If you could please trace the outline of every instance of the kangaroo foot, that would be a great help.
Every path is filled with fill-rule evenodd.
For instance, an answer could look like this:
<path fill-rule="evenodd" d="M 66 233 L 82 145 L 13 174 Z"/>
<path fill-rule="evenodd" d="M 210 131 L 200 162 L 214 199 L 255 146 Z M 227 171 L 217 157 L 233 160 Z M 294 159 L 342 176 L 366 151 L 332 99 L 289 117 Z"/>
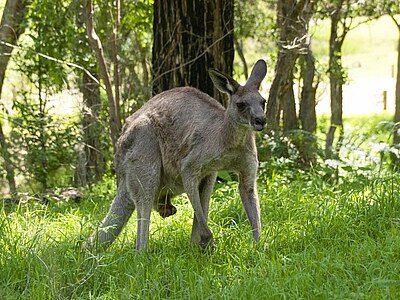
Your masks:
<path fill-rule="evenodd" d="M 214 240 L 212 236 L 205 238 L 201 238 L 199 245 L 200 245 L 203 250 L 203 251 L 212 250 L 215 248 Z"/>

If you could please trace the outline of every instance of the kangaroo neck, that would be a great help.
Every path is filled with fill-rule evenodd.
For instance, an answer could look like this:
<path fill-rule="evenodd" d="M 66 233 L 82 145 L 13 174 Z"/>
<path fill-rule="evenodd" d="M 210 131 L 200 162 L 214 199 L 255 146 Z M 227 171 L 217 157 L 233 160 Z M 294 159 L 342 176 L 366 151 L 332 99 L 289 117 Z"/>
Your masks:
<path fill-rule="evenodd" d="M 254 137 L 254 132 L 248 127 L 238 122 L 237 120 L 228 109 L 225 112 L 223 127 L 224 134 L 222 135 L 223 139 L 223 144 L 227 147 L 234 147 L 240 145 L 244 145 L 248 143 L 250 138 Z"/>

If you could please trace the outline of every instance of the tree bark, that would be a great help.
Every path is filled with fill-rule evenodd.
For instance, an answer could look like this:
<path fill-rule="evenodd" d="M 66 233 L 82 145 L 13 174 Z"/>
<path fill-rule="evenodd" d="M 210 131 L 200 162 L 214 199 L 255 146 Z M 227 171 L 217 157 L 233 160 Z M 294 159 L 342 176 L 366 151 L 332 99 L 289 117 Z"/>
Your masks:
<path fill-rule="evenodd" d="M 395 109 L 394 122 L 395 124 L 394 129 L 393 140 L 393 144 L 399 146 L 400 142 L 400 89 L 400 24 L 393 16 L 392 18 L 396 25 L 398 29 L 399 36 L 398 40 L 397 55 L 397 75 L 396 79 L 395 98 Z"/>
<path fill-rule="evenodd" d="M 179 86 L 193 86 L 212 96 L 216 96 L 212 82 L 208 74 L 208 69 L 212 67 L 232 76 L 234 50 L 233 43 L 233 0 L 208 0 L 204 1 L 196 0 L 174 0 L 170 1 L 154 0 L 154 22 L 153 26 L 154 38 L 152 59 L 153 69 L 153 94 Z M 216 98 L 223 102 L 219 96 Z"/>
<path fill-rule="evenodd" d="M 85 7 L 85 18 L 86 26 L 89 42 L 92 48 L 95 53 L 97 62 L 99 65 L 100 76 L 104 83 L 107 95 L 108 100 L 109 116 L 109 121 L 111 134 L 111 138 L 115 152 L 116 143 L 120 133 L 121 127 L 121 119 L 118 113 L 120 108 L 116 108 L 120 105 L 116 101 L 114 96 L 108 68 L 105 60 L 103 47 L 100 39 L 96 33 L 93 23 L 93 16 L 94 14 L 92 2 L 91 0 L 87 0 Z"/>
<path fill-rule="evenodd" d="M 83 148 L 79 156 L 79 164 L 76 171 L 76 180 L 81 186 L 101 180 L 105 169 L 105 162 L 102 149 L 102 144 L 100 139 L 102 127 L 99 122 L 101 103 L 99 85 L 90 77 L 86 73 L 82 73 L 82 84 L 81 89 L 83 97 L 82 128 L 83 130 Z M 91 70 L 91 74 L 96 74 L 96 70 Z"/>
<path fill-rule="evenodd" d="M 303 20 L 302 15 L 306 5 L 310 5 L 308 0 L 279 0 L 277 6 L 277 25 L 280 31 L 280 38 L 278 46 L 279 49 L 278 58 L 275 70 L 275 77 L 272 83 L 268 100 L 267 109 L 267 125 L 268 129 L 277 132 L 279 131 L 280 109 L 284 109 L 284 130 L 289 130 L 298 128 L 298 123 L 296 113 L 293 109 L 295 102 L 293 88 L 293 69 L 299 53 L 304 47 L 304 41 L 301 36 L 306 31 L 302 28 L 306 25 Z M 282 97 L 285 97 L 284 102 Z"/>
<path fill-rule="evenodd" d="M 9 188 L 9 193 L 12 195 L 16 193 L 16 186 L 14 168 L 11 160 L 11 156 L 9 150 L 8 151 L 9 146 L 4 135 L 1 123 L 0 124 L 0 143 L 2 151 L 2 156 L 4 160 L 4 164 L 3 165 L 6 172 L 6 178 L 8 182 Z"/>
<path fill-rule="evenodd" d="M 300 64 L 301 72 L 301 76 L 303 84 L 301 91 L 300 100 L 299 116 L 301 124 L 303 130 L 312 133 L 316 133 L 316 93 L 318 85 L 318 80 L 314 84 L 315 72 L 316 74 L 315 62 L 315 58 L 313 54 L 310 41 L 307 45 L 307 48 L 304 54 L 302 55 Z M 304 34 L 308 34 L 308 30 L 310 21 L 314 13 L 316 4 L 314 1 L 310 1 L 306 6 L 304 10 L 304 15 L 303 19 L 306 26 L 304 26 Z M 308 148 L 307 144 L 305 147 Z"/>
<path fill-rule="evenodd" d="M 245 79 L 247 80 L 249 76 L 248 71 L 248 66 L 243 50 L 243 48 L 242 44 L 243 44 L 241 40 L 240 41 L 235 38 L 234 40 L 235 50 L 236 50 L 241 61 L 242 62 Z"/>
<path fill-rule="evenodd" d="M 114 67 L 113 71 L 113 75 L 115 98 L 115 103 L 116 117 L 121 121 L 120 95 L 120 82 L 119 63 L 119 59 L 118 55 L 119 51 L 118 38 L 118 33 L 120 25 L 120 0 L 116 0 L 115 5 L 116 3 L 116 15 L 115 20 L 113 23 L 111 43 L 112 43 L 112 58 Z M 118 126 L 121 127 L 121 122 Z"/>
<path fill-rule="evenodd" d="M 304 60 L 302 66 L 302 72 L 303 84 L 301 94 L 299 115 L 302 127 L 302 129 L 308 132 L 312 133 L 316 133 L 316 92 L 318 84 L 314 85 L 315 69 L 315 59 L 311 49 L 311 47 L 304 56 Z"/>
<path fill-rule="evenodd" d="M 340 141 L 343 135 L 343 89 L 344 77 L 341 59 L 341 50 L 346 33 L 345 29 L 339 37 L 338 26 L 341 17 L 340 15 L 341 7 L 340 7 L 334 11 L 331 16 L 331 28 L 329 46 L 329 64 L 331 111 L 331 118 L 330 122 L 331 124 L 327 134 L 325 152 L 327 158 L 333 158 L 333 146 L 336 129 L 339 128 L 340 130 L 338 141 L 336 148 L 336 152 L 338 155 L 340 148 Z"/>
<path fill-rule="evenodd" d="M 286 132 L 291 130 L 298 129 L 298 123 L 296 111 L 296 106 L 294 93 L 293 86 L 293 73 L 291 73 L 287 80 L 283 85 L 282 90 L 283 94 L 280 98 L 282 99 L 283 123 L 283 131 Z"/>
<path fill-rule="evenodd" d="M 27 1 L 19 0 L 7 0 L 4 9 L 0 27 L 0 41 L 2 41 L 11 44 L 15 44 L 21 34 L 24 32 L 25 28 L 23 24 L 27 11 L 27 6 L 26 8 Z M 6 171 L 6 176 L 9 186 L 9 192 L 13 195 L 16 191 L 16 187 L 14 169 L 11 159 L 11 155 L 9 151 L 9 146 L 4 133 L 1 122 L 0 123 L 0 143 L 2 151 L 2 156 L 4 160 L 4 167 Z M 8 64 L 13 48 L 0 43 L 0 98 L 1 100 L 2 90 Z"/>

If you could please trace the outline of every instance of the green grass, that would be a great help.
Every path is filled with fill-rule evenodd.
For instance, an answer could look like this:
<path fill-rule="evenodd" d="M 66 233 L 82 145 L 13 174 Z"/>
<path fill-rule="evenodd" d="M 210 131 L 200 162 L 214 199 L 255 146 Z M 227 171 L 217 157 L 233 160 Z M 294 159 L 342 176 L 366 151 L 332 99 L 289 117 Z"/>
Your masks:
<path fill-rule="evenodd" d="M 361 69 L 362 73 L 353 75 L 359 75 L 370 77 L 388 76 L 390 73 L 390 65 L 396 61 L 398 33 L 396 26 L 389 16 L 385 16 L 378 19 L 367 22 L 356 27 L 347 34 L 343 46 L 343 55 L 344 65 L 348 70 L 353 70 Z M 313 51 L 317 58 L 322 62 L 327 63 L 329 55 L 329 47 L 330 21 L 324 20 L 310 27 L 310 33 L 312 37 L 312 43 Z M 357 24 L 360 20 L 356 20 L 353 24 Z M 388 68 L 384 72 L 383 68 Z"/>
<path fill-rule="evenodd" d="M 0 219 L 0 299 L 258 299 L 398 299 L 400 295 L 400 195 L 400 177 L 396 175 L 345 176 L 339 184 L 332 186 L 325 183 L 318 174 L 303 174 L 299 172 L 293 179 L 276 172 L 270 179 L 261 179 L 259 186 L 263 226 L 262 239 L 258 244 L 252 243 L 249 226 L 238 197 L 236 184 L 223 185 L 214 191 L 210 215 L 210 225 L 217 242 L 214 252 L 204 253 L 189 244 L 192 211 L 186 197 L 177 198 L 178 214 L 164 220 L 153 213 L 149 249 L 145 254 L 134 251 L 135 215 L 116 242 L 107 252 L 95 254 L 80 251 L 82 241 L 99 222 L 106 212 L 115 190 L 115 183 L 110 179 L 86 192 L 84 200 L 78 204 L 50 202 L 46 205 L 33 201 L 19 207 L 3 208 Z"/>

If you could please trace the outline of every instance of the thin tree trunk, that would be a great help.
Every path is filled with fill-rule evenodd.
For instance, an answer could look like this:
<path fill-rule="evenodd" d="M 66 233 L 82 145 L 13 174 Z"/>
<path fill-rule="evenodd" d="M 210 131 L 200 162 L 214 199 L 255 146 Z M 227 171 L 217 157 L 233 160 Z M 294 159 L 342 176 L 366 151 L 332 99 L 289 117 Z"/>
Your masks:
<path fill-rule="evenodd" d="M 6 42 L 10 44 L 15 44 L 19 37 L 25 29 L 22 25 L 27 13 L 26 5 L 28 1 L 18 0 L 7 0 L 4 9 L 0 27 L 0 41 Z M 1 122 L 0 123 L 0 143 L 2 151 L 1 151 L 4 162 L 4 167 L 6 171 L 6 176 L 9 186 L 9 191 L 11 194 L 15 194 L 16 188 L 14 169 L 11 159 L 11 155 L 9 151 L 9 146 L 4 133 Z M 9 60 L 13 49 L 3 44 L 0 44 L 0 100 L 1 98 L 3 85 Z"/>
<path fill-rule="evenodd" d="M 397 75 L 396 79 L 395 100 L 395 114 L 394 116 L 395 128 L 393 136 L 393 144 L 399 146 L 400 142 L 400 132 L 399 134 L 400 126 L 400 22 L 399 24 L 393 16 L 392 18 L 396 25 L 398 29 L 399 36 L 398 40 L 397 55 L 398 55 L 397 60 Z"/>
<path fill-rule="evenodd" d="M 100 139 L 102 127 L 99 122 L 101 102 L 99 85 L 84 72 L 82 75 L 82 84 L 81 89 L 83 97 L 82 128 L 83 126 L 83 148 L 79 156 L 79 165 L 76 171 L 76 179 L 79 184 L 83 186 L 89 183 L 101 180 L 104 173 L 104 165 L 105 163 Z M 95 74 L 95 70 L 91 70 L 91 74 Z"/>
<path fill-rule="evenodd" d="M 6 178 L 8 182 L 9 188 L 9 193 L 12 195 L 16 193 L 16 184 L 15 179 L 14 168 L 11 160 L 11 156 L 9 151 L 8 148 L 9 147 L 4 135 L 1 123 L 0 121 L 0 143 L 2 151 L 2 156 L 4 160 L 4 168 L 6 172 Z"/>
<path fill-rule="evenodd" d="M 275 132 L 279 131 L 280 110 L 281 106 L 280 99 L 279 95 L 282 82 L 284 81 L 284 77 L 287 72 L 290 72 L 292 64 L 294 64 L 294 61 L 289 59 L 291 57 L 286 57 L 285 53 L 278 53 L 278 59 L 276 65 L 275 72 L 275 76 L 270 88 L 268 101 L 267 104 L 267 125 L 268 129 Z"/>
<path fill-rule="evenodd" d="M 311 133 L 315 133 L 316 129 L 316 92 L 318 85 L 318 81 L 314 85 L 314 80 L 316 71 L 315 64 L 315 58 L 313 54 L 310 41 L 307 46 L 306 53 L 302 55 L 301 70 L 301 76 L 303 80 L 303 84 L 300 97 L 300 101 L 299 116 L 302 127 L 302 129 L 306 131 Z M 308 34 L 310 21 L 314 13 L 316 4 L 314 1 L 310 1 L 306 6 L 304 12 L 304 21 L 306 25 L 304 28 L 304 34 Z M 310 147 L 307 142 L 304 148 L 312 148 L 310 144 Z"/>
<path fill-rule="evenodd" d="M 305 8 L 310 2 L 306 0 L 279 0 L 277 6 L 277 25 L 280 30 L 279 50 L 277 63 L 275 70 L 275 77 L 272 83 L 268 100 L 267 109 L 267 125 L 268 129 L 277 132 L 279 131 L 280 108 L 289 110 L 283 114 L 286 115 L 284 122 L 284 128 L 288 129 L 296 129 L 298 124 L 296 113 L 293 114 L 293 107 L 295 107 L 293 87 L 291 83 L 293 80 L 293 69 L 298 56 L 298 52 L 304 47 L 301 42 L 295 45 L 296 40 L 302 40 L 300 38 L 304 31 L 303 27 L 305 26 L 302 15 Z M 284 103 L 282 97 L 288 95 L 290 98 L 285 98 Z"/>
<path fill-rule="evenodd" d="M 89 42 L 96 56 L 97 62 L 99 65 L 100 76 L 103 81 L 104 82 L 108 100 L 109 116 L 109 121 L 111 134 L 111 138 L 115 152 L 116 143 L 119 136 L 120 131 L 121 127 L 121 120 L 118 114 L 119 109 L 117 108 L 118 102 L 117 104 L 114 96 L 108 68 L 105 60 L 103 48 L 102 44 L 98 36 L 95 31 L 93 23 L 93 18 L 94 14 L 92 2 L 91 0 L 87 0 L 85 7 L 85 16 L 86 26 Z"/>
<path fill-rule="evenodd" d="M 116 118 L 121 121 L 120 95 L 120 84 L 119 61 L 118 55 L 119 51 L 118 38 L 118 34 L 120 23 L 120 0 L 116 0 L 116 16 L 114 24 L 113 22 L 112 35 L 112 54 L 114 67 L 113 74 L 114 88 L 115 98 L 115 102 Z M 118 125 L 121 127 L 121 124 Z"/>
<path fill-rule="evenodd" d="M 286 132 L 291 130 L 298 129 L 298 122 L 296 112 L 296 106 L 294 93 L 293 86 L 293 73 L 291 73 L 287 80 L 283 85 L 282 89 L 282 93 L 283 93 L 281 97 L 282 101 L 283 121 L 283 131 Z"/>
<path fill-rule="evenodd" d="M 305 56 L 304 54 L 304 61 L 302 65 L 302 71 L 303 85 L 301 93 L 300 106 L 299 116 L 301 121 L 302 129 L 308 132 L 312 133 L 316 133 L 316 95 L 317 85 L 314 86 L 315 68 L 315 59 L 310 48 Z"/>
<path fill-rule="evenodd" d="M 327 134 L 325 152 L 327 158 L 333 158 L 333 146 L 336 129 L 340 128 L 340 137 L 343 133 L 343 72 L 341 60 L 341 50 L 345 35 L 344 32 L 340 38 L 338 35 L 338 24 L 340 20 L 340 14 L 338 9 L 331 16 L 331 32 L 330 37 L 329 60 L 330 89 L 331 107 L 331 118 L 330 122 L 331 124 Z M 338 154 L 340 149 L 340 143 L 337 143 L 336 154 Z"/>
<path fill-rule="evenodd" d="M 235 37 L 234 42 L 235 48 L 241 61 L 243 65 L 244 75 L 246 80 L 247 80 L 249 75 L 248 72 L 248 67 L 246 59 L 244 55 L 242 44 L 242 41 L 238 41 Z"/>
<path fill-rule="evenodd" d="M 234 54 L 234 26 L 233 22 L 234 18 L 234 0 L 211 0 L 211 9 L 214 13 L 213 24 L 212 28 L 213 32 L 211 46 L 213 65 L 211 66 L 228 75 L 232 75 Z M 214 92 L 212 96 L 220 102 L 226 107 L 227 105 L 227 96 L 221 93 L 214 86 Z M 210 45 L 205 46 L 210 48 Z M 200 1 L 201 4 L 204 1 Z"/>

